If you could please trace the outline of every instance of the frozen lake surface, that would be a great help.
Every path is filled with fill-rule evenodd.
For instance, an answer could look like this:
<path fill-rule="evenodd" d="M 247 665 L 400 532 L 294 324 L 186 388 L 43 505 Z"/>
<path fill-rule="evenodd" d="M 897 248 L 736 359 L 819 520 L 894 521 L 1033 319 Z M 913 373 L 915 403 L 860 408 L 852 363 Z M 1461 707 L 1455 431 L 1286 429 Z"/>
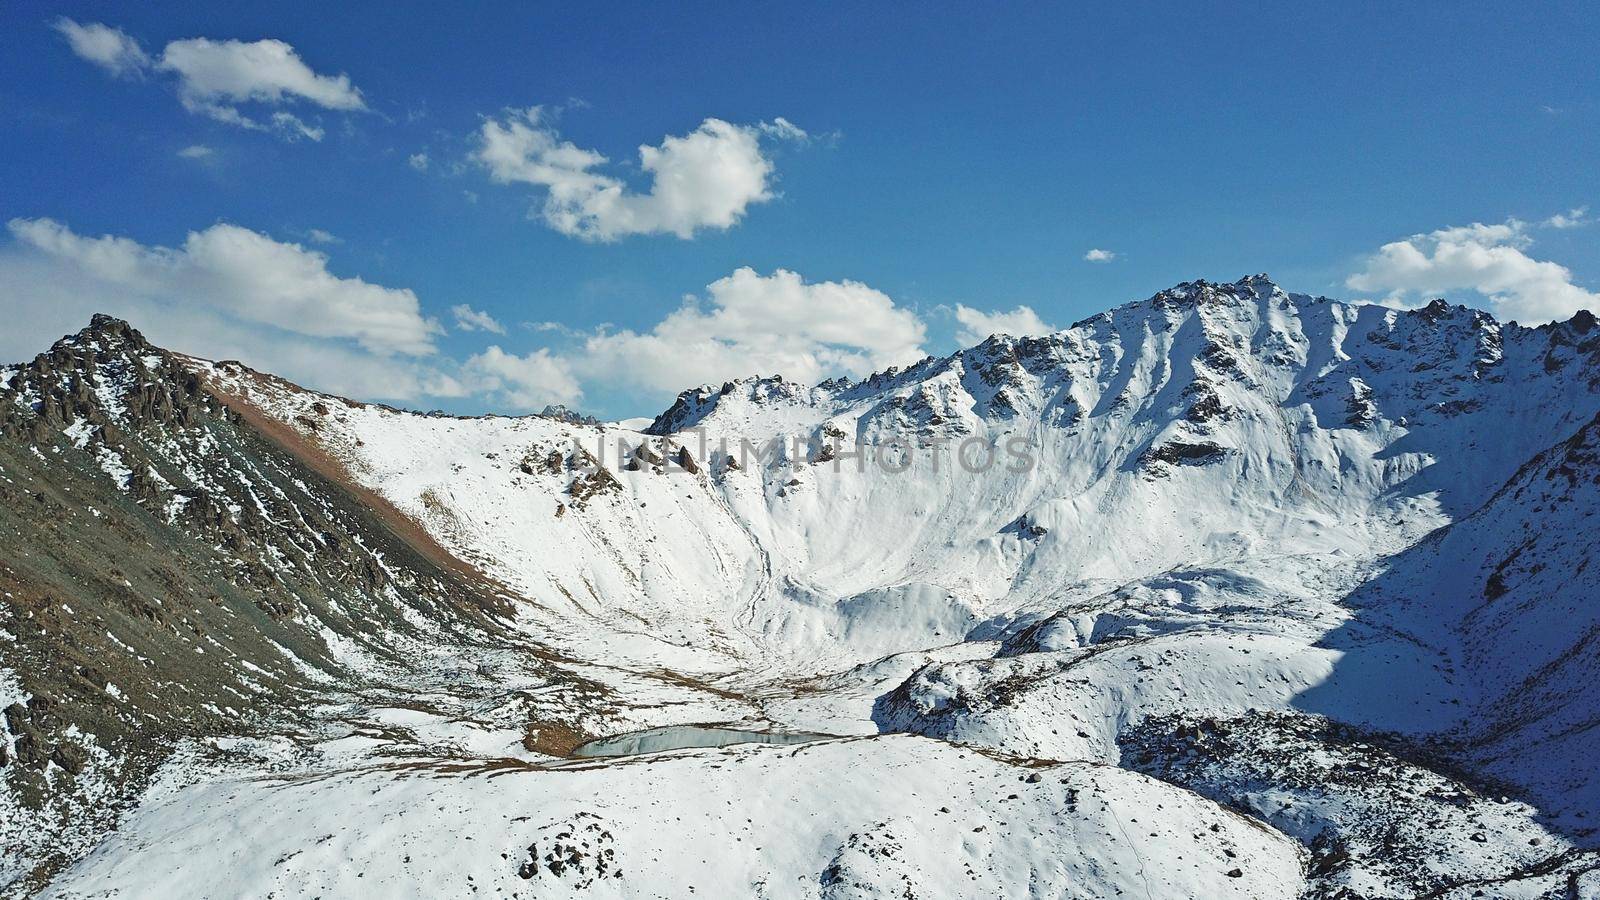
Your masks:
<path fill-rule="evenodd" d="M 572 755 L 580 758 L 627 756 L 690 748 L 712 748 L 749 743 L 786 745 L 806 743 L 838 736 L 829 734 L 796 732 L 771 732 L 691 725 L 661 727 L 592 741 L 579 746 Z"/>

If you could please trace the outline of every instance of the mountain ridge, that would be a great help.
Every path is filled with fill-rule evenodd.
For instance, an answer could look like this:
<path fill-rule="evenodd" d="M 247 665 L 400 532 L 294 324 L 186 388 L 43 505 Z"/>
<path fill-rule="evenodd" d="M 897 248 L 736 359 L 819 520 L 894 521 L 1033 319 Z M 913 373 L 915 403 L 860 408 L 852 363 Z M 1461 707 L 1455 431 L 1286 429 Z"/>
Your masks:
<path fill-rule="evenodd" d="M 672 763 L 688 785 L 768 771 L 807 781 L 814 760 L 848 758 L 865 773 L 910 757 L 957 779 L 967 751 L 1005 762 L 985 774 L 1033 792 L 1067 781 L 1153 823 L 1151 837 L 1220 828 L 1247 866 L 1216 850 L 1176 894 L 1306 896 L 1464 895 L 1489 883 L 1549 896 L 1596 877 L 1595 834 L 1582 815 L 1598 797 L 1582 761 L 1594 750 L 1593 627 L 1574 635 L 1555 623 L 1592 621 L 1583 530 L 1599 510 L 1600 334 L 1592 315 L 1530 329 L 1440 301 L 1409 312 L 1294 294 L 1254 275 L 1233 283 L 1187 282 L 1040 338 L 1003 337 L 861 380 L 808 386 L 759 377 L 686 392 L 643 433 L 570 415 L 449 417 L 342 399 L 245 368 L 151 349 L 127 324 L 103 317 L 30 363 L 0 369 L 0 479 L 52 485 L 58 508 L 81 510 L 59 533 L 35 512 L 32 488 L 0 489 L 0 521 L 27 546 L 114 567 L 116 534 L 173 545 L 182 572 L 231 572 L 233 593 L 181 601 L 227 671 L 284 670 L 294 705 L 227 675 L 232 689 L 261 697 L 261 716 L 201 715 L 127 783 L 127 804 L 155 774 L 183 770 L 194 787 L 151 793 L 120 816 L 128 841 L 73 865 L 112 823 L 63 806 L 59 819 L 80 835 L 54 857 L 1 831 L 33 861 L 15 884 L 79 889 L 179 877 L 138 850 L 138 841 L 199 816 L 246 816 L 263 845 L 308 861 L 250 875 L 257 892 L 288 872 L 331 891 L 350 886 L 308 838 L 332 821 L 262 807 L 240 779 L 295 772 L 301 798 L 376 796 L 409 836 L 427 833 L 403 781 L 368 781 L 391 765 L 504 770 L 559 794 L 575 782 L 559 761 L 587 738 L 691 723 L 847 735 L 780 761 L 779 750 L 686 751 Z M 800 851 L 782 881 L 887 887 L 910 877 L 892 858 L 850 850 L 885 840 L 916 854 L 899 822 L 935 814 L 890 803 L 871 824 L 856 817 L 872 776 L 817 805 L 819 858 Z M 81 640 L 125 600 L 83 575 L 53 576 L 15 552 L 1 563 L 51 587 L 75 610 L 22 629 L 13 596 L 2 628 L 35 650 Z M 599 805 L 630 873 L 717 847 L 720 812 L 682 800 L 710 843 L 671 844 L 639 801 L 611 796 Z M 481 882 L 577 893 L 580 882 L 463 851 L 429 869 L 366 857 L 373 884 L 415 884 L 473 873 Z M 1046 884 L 1149 890 L 1114 830 L 1087 845 L 1117 866 L 1043 870 Z M 75 713 L 42 730 L 26 697 L 1 746 L 16 760 L 16 738 L 104 750 L 117 742 L 61 737 Z M 113 712 L 121 701 L 72 671 L 15 669 L 25 695 L 57 694 L 64 683 Z M 1030 829 L 1063 815 L 1099 836 L 1082 803 L 1053 794 L 1024 815 Z M 992 894 L 1017 889 L 997 856 L 956 854 Z M 116 640 L 195 656 L 178 620 L 177 640 L 114 627 Z M 1028 465 L 965 466 L 960 453 L 986 445 L 1017 449 Z M 759 858 L 705 869 L 729 891 L 761 875 Z M 1004 793 L 957 808 L 1003 832 Z M 50 774 L 50 750 L 34 769 L 66 799 L 76 783 Z M 195 835 L 191 853 L 217 852 L 226 838 Z M 941 797 L 950 785 L 918 780 L 917 790 Z M 246 638 L 268 632 L 294 654 Z M 727 799 L 754 818 L 753 798 Z M 1510 651 L 1484 635 L 1515 635 Z"/>

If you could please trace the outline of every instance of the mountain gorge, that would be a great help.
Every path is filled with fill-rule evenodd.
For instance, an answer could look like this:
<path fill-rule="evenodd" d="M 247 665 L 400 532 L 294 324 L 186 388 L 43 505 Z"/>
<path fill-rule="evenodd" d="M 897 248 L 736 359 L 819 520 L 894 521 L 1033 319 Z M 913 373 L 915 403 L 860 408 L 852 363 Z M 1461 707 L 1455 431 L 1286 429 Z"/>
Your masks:
<path fill-rule="evenodd" d="M 432 416 L 320 394 L 242 365 L 162 351 L 126 323 L 102 317 L 29 362 L 0 369 L 0 781 L 0 889 L 16 896 L 513 896 L 1562 897 L 1600 894 L 1600 596 L 1590 571 L 1600 499 L 1600 328 L 1591 314 L 1532 329 L 1441 301 L 1410 311 L 1293 294 L 1258 275 L 1230 283 L 1188 282 L 1045 336 L 1006 337 L 854 382 L 748 378 L 686 391 L 643 432 L 573 416 Z M 715 726 L 786 740 L 705 747 L 689 726 Z M 629 755 L 588 755 L 607 738 L 632 735 Z"/>

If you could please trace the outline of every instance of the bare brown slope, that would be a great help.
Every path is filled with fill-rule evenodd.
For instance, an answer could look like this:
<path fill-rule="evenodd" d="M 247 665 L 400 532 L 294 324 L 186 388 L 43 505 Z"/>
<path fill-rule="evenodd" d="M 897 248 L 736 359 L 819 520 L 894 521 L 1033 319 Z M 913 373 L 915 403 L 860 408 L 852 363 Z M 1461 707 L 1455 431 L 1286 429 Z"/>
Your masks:
<path fill-rule="evenodd" d="M 381 495 L 360 484 L 342 463 L 313 441 L 307 439 L 296 430 L 253 404 L 245 396 L 229 391 L 225 385 L 201 374 L 207 391 L 230 410 L 237 414 L 245 424 L 292 455 L 309 468 L 336 484 L 361 505 L 378 516 L 393 534 L 430 562 L 441 567 L 495 588 L 498 594 L 511 595 L 511 591 L 479 569 L 456 556 L 437 542 L 416 520 L 402 512 Z M 276 377 L 244 369 L 248 376 L 263 379 Z M 285 383 L 294 390 L 305 390 L 296 385 Z"/>

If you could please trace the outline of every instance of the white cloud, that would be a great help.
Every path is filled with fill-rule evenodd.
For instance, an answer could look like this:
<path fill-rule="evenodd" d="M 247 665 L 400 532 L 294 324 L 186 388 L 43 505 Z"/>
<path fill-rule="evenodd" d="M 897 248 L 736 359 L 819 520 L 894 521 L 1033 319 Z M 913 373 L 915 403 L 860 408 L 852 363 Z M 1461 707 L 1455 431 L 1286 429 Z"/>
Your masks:
<path fill-rule="evenodd" d="M 452 386 L 432 358 L 375 354 L 348 342 L 308 337 L 262 326 L 211 307 L 130 292 L 23 245 L 0 245 L 0 307 L 7 311 L 6 327 L 0 330 L 0 360 L 30 359 L 60 336 L 84 328 L 93 313 L 104 312 L 126 318 L 160 346 L 215 359 L 238 359 L 257 369 L 278 374 L 309 387 L 356 398 L 418 403 L 424 396 L 456 396 L 462 391 L 444 392 Z"/>
<path fill-rule="evenodd" d="M 251 42 L 194 38 L 169 42 L 158 59 L 152 59 L 132 37 L 118 29 L 99 23 L 80 24 L 62 17 L 53 26 L 64 35 L 75 53 L 121 78 L 150 71 L 174 74 L 179 98 L 186 110 L 232 125 L 255 130 L 275 130 L 292 140 L 305 139 L 320 141 L 326 133 L 321 126 L 310 124 L 290 111 L 274 110 L 264 121 L 245 112 L 243 105 L 281 106 L 296 101 L 329 110 L 351 112 L 367 109 L 361 93 L 346 74 L 326 75 L 315 73 L 289 44 L 272 38 Z"/>
<path fill-rule="evenodd" d="M 806 133 L 784 119 L 744 127 L 709 117 L 688 135 L 666 137 L 660 145 L 639 147 L 640 168 L 652 177 L 648 192 L 636 193 L 619 179 L 593 170 L 609 162 L 605 156 L 561 139 L 541 107 L 508 111 L 504 119 L 484 121 L 474 157 L 496 182 L 533 184 L 548 190 L 538 215 L 551 227 L 567 235 L 594 241 L 613 241 L 632 234 L 672 234 L 686 240 L 702 229 L 727 229 L 738 222 L 750 206 L 773 198 L 769 182 L 774 167 L 761 148 L 762 136 L 800 140 Z"/>
<path fill-rule="evenodd" d="M 763 122 L 758 126 L 763 133 L 776 138 L 785 140 L 804 141 L 809 140 L 810 136 L 807 132 L 780 115 L 769 123 Z"/>
<path fill-rule="evenodd" d="M 101 67 L 116 77 L 129 77 L 137 75 L 150 65 L 150 58 L 135 39 L 119 29 L 100 23 L 80 24 L 63 16 L 55 21 L 52 27 L 64 36 L 76 55 Z"/>
<path fill-rule="evenodd" d="M 506 330 L 499 322 L 486 312 L 475 310 L 465 303 L 450 308 L 458 329 L 464 331 L 475 331 L 480 330 L 502 335 L 506 334 Z"/>
<path fill-rule="evenodd" d="M 1572 272 L 1558 263 L 1534 259 L 1526 252 L 1534 242 L 1527 222 L 1509 218 L 1505 223 L 1489 225 L 1479 223 L 1442 229 L 1386 244 L 1366 260 L 1364 268 L 1347 279 L 1347 286 L 1356 290 L 1385 293 L 1390 303 L 1410 304 L 1430 296 L 1465 290 L 1475 292 L 1488 300 L 1498 318 L 1534 324 L 1569 318 L 1580 309 L 1600 309 L 1600 296 L 1573 283 Z M 1545 220 L 1546 227 L 1564 228 L 1582 224 L 1582 209 Z"/>
<path fill-rule="evenodd" d="M 310 337 L 352 340 L 375 354 L 431 355 L 434 351 L 433 338 L 442 328 L 421 314 L 417 297 L 408 289 L 394 289 L 330 273 L 325 254 L 230 224 L 218 224 L 188 235 L 181 248 L 147 246 L 121 236 L 85 237 L 50 219 L 12 219 L 7 225 L 18 243 L 50 261 L 58 269 L 99 283 L 101 296 L 126 298 L 175 307 L 193 308 Z"/>
<path fill-rule="evenodd" d="M 1086 252 L 1083 257 L 1085 261 L 1101 263 L 1111 262 L 1116 258 L 1117 254 L 1113 251 L 1097 248 L 1093 248 Z"/>
<path fill-rule="evenodd" d="M 462 376 L 475 393 L 483 393 L 495 401 L 523 411 L 540 409 L 549 404 L 573 404 L 582 396 L 582 390 L 568 363 L 542 348 L 522 356 L 505 352 L 496 344 L 470 358 L 462 368 Z"/>
<path fill-rule="evenodd" d="M 10 317 L 0 333 L 0 360 L 29 359 L 58 336 L 81 329 L 95 312 L 105 312 L 128 319 L 159 345 L 213 359 L 236 359 L 311 387 L 353 397 L 419 403 L 427 399 L 476 397 L 502 408 L 534 411 L 550 403 L 574 404 L 583 393 L 570 361 L 541 348 L 520 356 L 494 345 L 460 363 L 437 355 L 431 340 L 442 329 L 419 313 L 413 292 L 331 275 L 322 254 L 232 225 L 218 225 L 190 234 L 179 248 L 148 246 L 123 237 L 84 238 L 52 219 L 12 220 L 8 226 L 14 241 L 0 245 L 0 305 Z M 451 312 L 469 317 L 476 327 L 503 333 L 498 321 L 462 305 Z"/>
<path fill-rule="evenodd" d="M 1017 336 L 1044 335 L 1056 330 L 1041 319 L 1029 306 L 1021 305 L 1008 312 L 1000 311 L 986 313 L 982 311 L 958 304 L 955 309 L 955 317 L 962 327 L 956 337 L 959 344 L 968 345 L 980 343 L 992 334 L 1005 334 Z"/>
<path fill-rule="evenodd" d="M 408 164 L 414 169 L 418 171 L 427 171 L 430 161 L 428 154 L 424 152 L 419 152 L 408 156 Z"/>
<path fill-rule="evenodd" d="M 1589 224 L 1587 217 L 1588 207 L 1576 207 L 1565 213 L 1558 213 L 1545 220 L 1544 224 L 1549 227 L 1560 229 L 1566 229 L 1579 227 Z"/>
<path fill-rule="evenodd" d="M 177 155 L 182 158 L 189 159 L 205 159 L 214 155 L 213 149 L 204 145 L 190 145 L 178 151 Z"/>
<path fill-rule="evenodd" d="M 751 374 L 780 374 L 810 383 L 838 373 L 861 376 L 890 365 L 910 363 L 922 357 L 925 326 L 912 311 L 897 307 L 888 295 L 855 281 L 807 283 L 795 272 L 780 269 L 765 277 L 746 266 L 707 286 L 707 305 L 691 297 L 648 332 L 599 332 L 588 337 L 573 358 L 572 369 L 583 377 L 653 391 L 676 391 L 695 384 L 715 383 Z"/>
<path fill-rule="evenodd" d="M 551 403 L 575 405 L 590 387 L 656 401 L 688 386 L 774 372 L 809 383 L 837 373 L 858 376 L 923 357 L 924 322 L 880 291 L 854 281 L 807 282 L 794 272 L 778 270 L 766 276 L 744 267 L 711 284 L 647 330 L 575 332 L 563 326 L 531 326 L 560 342 L 560 349 L 538 348 L 522 354 L 493 345 L 461 362 L 437 354 L 438 323 L 423 315 L 413 292 L 332 274 L 324 253 L 225 223 L 191 233 L 176 247 L 149 245 L 119 236 L 85 237 L 50 219 L 13 219 L 8 223 L 12 241 L 0 244 L 0 305 L 10 316 L 0 334 L 0 359 L 28 359 L 60 334 L 76 331 L 97 311 L 127 318 L 164 346 L 214 359 L 233 358 L 318 389 L 360 398 L 419 403 L 428 398 L 480 398 L 497 407 L 532 411 Z M 508 331 L 493 317 L 464 303 L 450 310 L 459 329 L 504 334 Z M 995 317 L 1029 323 L 1038 317 L 1021 308 Z"/>
<path fill-rule="evenodd" d="M 168 43 L 156 68 L 175 73 L 179 78 L 178 93 L 186 109 L 236 124 L 249 122 L 237 108 L 240 103 L 255 102 L 274 105 L 300 99 L 328 110 L 355 111 L 366 109 L 361 93 L 346 75 L 319 75 L 306 65 L 291 45 L 279 40 L 267 39 L 251 42 L 194 38 Z"/>
<path fill-rule="evenodd" d="M 305 138 L 314 141 L 321 141 L 325 134 L 323 127 L 310 125 L 291 113 L 283 111 L 277 111 L 272 114 L 270 121 L 279 131 L 291 141 Z"/>
<path fill-rule="evenodd" d="M 307 238 L 315 243 L 327 245 L 343 244 L 343 240 L 329 231 L 317 228 L 312 228 L 306 234 Z"/>

